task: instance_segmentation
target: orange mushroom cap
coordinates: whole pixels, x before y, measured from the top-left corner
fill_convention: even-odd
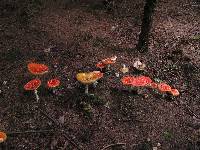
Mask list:
[[[147,86],[151,84],[152,82],[152,81],[149,77],[143,76],[138,76],[140,77],[136,77],[134,81],[133,79],[132,86]]]
[[[2,132],[0,132],[0,143],[4,142],[7,138],[7,137],[6,133]]]
[[[170,92],[171,90],[171,88],[168,84],[164,83],[159,83],[158,85],[158,89],[162,92]]]
[[[43,64],[33,63],[29,63],[28,65],[28,69],[32,74],[37,75],[41,75],[48,72],[49,69],[48,66],[47,66]]]
[[[102,60],[102,63],[106,65],[115,63],[116,62],[117,56],[112,56],[114,57],[107,58]]]
[[[105,67],[105,63],[104,65],[102,62],[98,62],[96,65],[96,67],[101,69]]]
[[[52,80],[48,80],[47,85],[49,88],[53,88],[59,86],[60,84],[60,80],[56,79],[50,79]]]
[[[176,89],[171,89],[170,93],[174,96],[176,96],[180,95],[179,91]]]
[[[34,79],[30,81],[24,86],[25,91],[26,90],[36,90],[41,84],[41,80],[39,79]]]

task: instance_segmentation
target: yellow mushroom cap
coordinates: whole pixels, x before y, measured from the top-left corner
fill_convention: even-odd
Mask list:
[[[85,84],[91,84],[98,80],[99,79],[103,76],[103,75],[104,74],[99,71],[92,71],[94,72],[84,73],[78,73],[76,76],[77,80],[82,83]]]

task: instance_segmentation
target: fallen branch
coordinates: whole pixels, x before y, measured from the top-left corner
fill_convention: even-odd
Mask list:
[[[106,150],[107,148],[119,146],[125,146],[127,144],[125,143],[115,143],[117,144],[112,144],[108,145],[101,149],[102,150]]]
[[[37,108],[38,110],[39,111],[46,117],[50,120],[60,129],[64,132],[64,134],[65,138],[75,147],[76,147],[77,150],[82,150],[82,148],[80,148],[80,146],[73,141],[75,140],[73,140],[67,135],[65,133],[68,132],[65,128],[66,127],[62,127],[64,126],[62,125],[51,117],[45,112],[39,108]]]
[[[20,131],[12,132],[8,132],[7,135],[11,135],[20,134],[35,133],[44,133],[53,132],[56,130],[29,130],[27,131]]]

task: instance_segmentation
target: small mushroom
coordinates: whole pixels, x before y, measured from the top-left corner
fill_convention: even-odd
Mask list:
[[[171,89],[170,93],[174,96],[179,96],[180,94],[178,90],[176,89]]]
[[[107,69],[109,70],[110,69],[110,65],[116,63],[117,56],[115,56],[102,60],[102,63],[108,66]]]
[[[145,69],[146,65],[139,60],[136,60],[133,65],[133,67],[137,69],[138,70],[143,71]]]
[[[54,89],[60,85],[60,80],[56,79],[56,78],[52,79],[51,79],[47,81],[47,87],[52,89],[53,94],[55,92]]]
[[[164,83],[159,83],[158,86],[158,90],[163,93],[170,92],[171,90],[171,88],[168,84]]]
[[[7,138],[7,136],[5,132],[0,131],[0,143],[4,142]]]
[[[129,68],[125,66],[127,65],[123,64],[123,67],[119,70],[124,74],[126,73],[129,72]]]
[[[55,78],[55,79],[48,80],[47,82],[47,86],[50,88],[54,88],[60,85],[60,80],[59,80]]]
[[[97,68],[100,68],[101,72],[104,67],[105,69],[105,64],[101,63],[103,62],[98,62],[96,65]]]
[[[95,83],[96,81],[102,77],[103,77],[103,73],[102,73],[99,71],[92,71],[94,72],[84,73],[78,73],[76,76],[77,80],[85,85],[85,94],[88,94],[88,85],[91,84]]]
[[[30,91],[31,90],[32,91],[33,90],[36,97],[36,101],[38,102],[39,101],[39,97],[37,89],[39,88],[41,84],[41,80],[39,79],[34,79],[30,81],[29,81],[24,87],[25,90]]]
[[[28,69],[32,74],[37,75],[41,75],[47,73],[49,70],[48,66],[47,66],[43,64],[33,63],[29,63],[28,65]]]

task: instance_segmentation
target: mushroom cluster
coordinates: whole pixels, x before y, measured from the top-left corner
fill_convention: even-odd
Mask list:
[[[152,89],[156,89],[162,93],[163,94],[168,93],[174,96],[178,96],[180,94],[178,90],[176,89],[172,89],[168,84],[164,83],[156,83],[152,81],[152,79],[146,76],[136,76],[138,77],[130,76],[124,76],[121,80],[121,81],[123,84],[124,85],[128,85],[132,87],[151,87]]]
[[[28,65],[28,69],[31,74],[38,76],[38,75],[42,75],[49,72],[49,68],[45,64],[33,63],[29,63]],[[33,79],[24,85],[24,89],[27,91],[34,91],[35,97],[36,95],[36,99],[37,103],[39,101],[39,97],[37,89],[39,88],[41,84],[41,80],[37,78],[35,79]],[[52,79],[48,81],[47,82],[47,87],[50,88],[54,88],[60,85],[60,81],[57,79]]]

